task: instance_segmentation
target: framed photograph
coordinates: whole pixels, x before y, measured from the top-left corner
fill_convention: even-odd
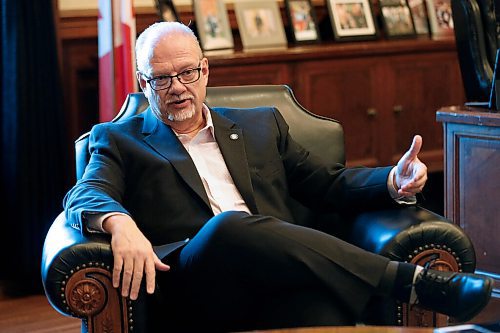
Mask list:
[[[432,38],[437,39],[445,38],[449,38],[454,36],[454,26],[452,17],[451,6],[451,0],[426,0],[426,3],[430,26],[430,30]]]
[[[427,12],[425,2],[425,0],[408,0],[408,4],[411,12],[415,29],[416,30],[416,34],[421,35],[429,35],[429,24]]]
[[[158,12],[158,14],[163,21],[170,22],[174,22],[179,21],[179,17],[175,8],[175,6],[172,1],[173,0],[155,0],[156,7]]]
[[[211,50],[230,49],[234,47],[234,42],[225,5],[224,0],[193,0],[193,6],[197,29],[202,48],[206,51]]]
[[[387,38],[395,38],[414,37],[416,34],[410,9],[406,1],[407,0],[380,0],[380,6],[383,22],[383,23]]]
[[[276,0],[260,0],[256,1],[240,1],[233,3],[242,42],[244,49],[255,49],[264,48],[285,47],[287,44],[287,39],[285,33],[280,11],[278,4]]]
[[[316,42],[320,41],[320,35],[317,24],[315,12],[310,0],[286,0],[285,2],[287,15],[289,21],[291,36],[294,43]]]
[[[326,0],[334,34],[334,38],[337,40],[358,40],[373,39],[377,38],[378,32],[375,23],[370,0]]]

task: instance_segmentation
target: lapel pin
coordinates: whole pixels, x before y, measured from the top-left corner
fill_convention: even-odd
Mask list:
[[[239,138],[238,134],[234,133],[233,134],[229,134],[231,135],[229,136],[231,140],[237,140]]]

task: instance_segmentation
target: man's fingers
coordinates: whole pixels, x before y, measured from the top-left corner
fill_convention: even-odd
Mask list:
[[[119,288],[121,279],[121,294],[124,298],[130,296],[130,299],[134,300],[138,297],[144,275],[146,275],[146,286],[148,292],[154,292],[155,282],[155,266],[158,265],[160,270],[170,270],[169,266],[162,263],[158,259],[154,253],[150,242],[145,237],[131,218],[127,215],[113,215],[105,220],[103,224],[103,228],[112,234],[112,246],[115,262],[113,268],[113,286]]]
[[[119,286],[122,268],[123,262],[123,258],[119,256],[115,256],[114,258],[113,275],[113,286],[114,288],[118,288]]]
[[[415,135],[412,142],[411,146],[408,152],[408,155],[409,159],[413,159],[416,158],[421,149],[422,145],[422,137],[419,135]]]
[[[132,300],[136,300],[138,296],[141,283],[143,277],[144,261],[142,260],[135,260],[134,264],[134,268],[130,292],[130,299]]]
[[[146,287],[147,293],[151,294],[154,293],[155,287],[155,274],[156,276],[154,260],[147,260],[145,265],[146,283]]]
[[[166,271],[170,270],[170,266],[166,264],[163,263],[155,254],[154,257],[154,264],[156,269],[162,271]]]
[[[125,260],[123,269],[122,284],[122,295],[123,297],[127,297],[129,295],[130,285],[132,278],[134,263],[132,258],[130,258]]]

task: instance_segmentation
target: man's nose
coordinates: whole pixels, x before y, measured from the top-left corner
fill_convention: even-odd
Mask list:
[[[170,93],[174,93],[180,91],[184,91],[186,90],[186,86],[182,83],[180,82],[179,78],[173,76],[172,81],[170,88]]]

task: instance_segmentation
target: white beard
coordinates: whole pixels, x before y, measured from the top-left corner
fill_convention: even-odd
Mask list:
[[[170,121],[180,122],[185,120],[190,119],[194,117],[195,113],[194,107],[190,109],[182,112],[174,113],[167,113],[167,119]]]
[[[178,122],[185,121],[185,120],[193,118],[196,112],[195,111],[194,106],[188,110],[182,111],[183,112],[169,113],[162,113],[158,107],[156,103],[154,106],[151,102],[150,106],[153,112],[158,118],[164,122],[169,121]]]

